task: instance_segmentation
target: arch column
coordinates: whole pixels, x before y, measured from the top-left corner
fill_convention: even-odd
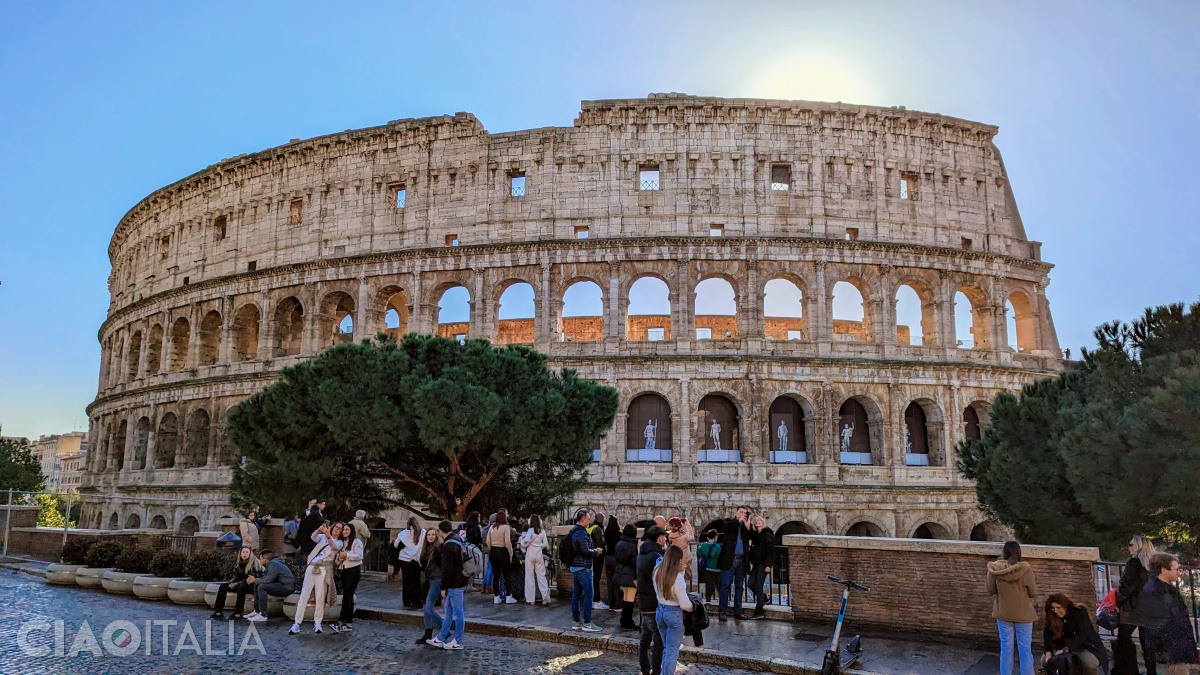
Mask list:
[[[831,306],[833,301],[826,282],[826,265],[824,261],[817,261],[816,265],[815,294],[821,300],[813,306],[814,312],[810,326],[812,337],[815,341],[831,341],[832,337]]]
[[[494,336],[492,317],[495,312],[495,303],[489,299],[483,302],[483,272],[481,268],[472,268],[472,282],[469,323],[469,338],[479,337],[493,340]]]
[[[674,291],[671,301],[673,317],[677,317],[675,323],[678,330],[673,329],[672,339],[677,343],[682,343],[681,348],[686,350],[694,338],[694,327],[692,318],[694,313],[694,305],[696,297],[689,261],[680,259],[677,264],[677,287]],[[677,298],[683,298],[683,302],[677,302]]]
[[[764,317],[765,289],[761,288],[759,280],[757,261],[752,259],[747,262],[744,278],[739,280],[741,291],[737,309],[739,316],[739,336],[744,338],[759,339],[764,338]]]
[[[556,315],[556,311],[561,310],[561,301],[553,300],[550,295],[550,279],[552,270],[550,262],[542,262],[541,267],[538,292],[535,297],[535,324],[534,343],[536,348],[544,353],[548,348],[553,339],[554,331],[554,319]]]
[[[261,313],[260,318],[260,327],[258,339],[258,354],[260,360],[269,360],[275,357],[272,345],[275,332],[274,317],[270,294],[266,291],[261,291],[260,296]]]
[[[950,273],[944,270],[939,270],[940,288],[940,300],[934,299],[939,308],[938,316],[940,320],[939,333],[940,340],[947,354],[952,350],[957,348],[957,342],[955,322],[954,299],[954,290],[950,282]]]
[[[622,331],[623,321],[623,313],[620,306],[619,296],[620,282],[620,273],[621,269],[619,263],[609,264],[608,290],[605,299],[605,341],[610,342],[619,342],[624,335]]]
[[[678,442],[675,446],[674,453],[674,463],[679,464],[694,465],[696,460],[692,445],[692,425],[694,417],[694,413],[690,399],[690,378],[684,377],[680,379],[680,400],[677,406],[672,406],[672,423],[677,430]],[[682,422],[685,418],[688,422]]]
[[[232,360],[233,327],[234,299],[232,296],[225,296],[221,298],[221,309],[222,323],[221,325],[217,364],[230,364]]]
[[[189,323],[188,352],[186,361],[184,365],[184,370],[191,370],[197,368],[199,353],[199,303],[191,303],[189,311]]]
[[[895,287],[892,280],[892,266],[883,264],[880,268],[878,305],[876,304],[876,323],[880,335],[875,339],[880,343],[889,347],[897,346],[897,329]]]
[[[306,283],[303,298],[304,326],[302,331],[301,346],[300,350],[301,356],[307,356],[315,353],[319,344],[317,336],[320,314],[320,308],[317,301],[318,295],[318,283]]]
[[[374,316],[376,313],[370,305],[368,281],[365,276],[358,279],[358,284],[353,336],[355,342],[360,342],[365,339],[372,338],[378,329]]]

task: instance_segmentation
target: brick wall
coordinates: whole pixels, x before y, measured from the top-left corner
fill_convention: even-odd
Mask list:
[[[562,328],[562,333],[576,342],[587,341],[604,341],[603,322],[604,318],[600,316],[584,316],[582,317],[563,317],[561,322]]]
[[[10,530],[14,528],[29,528],[36,527],[38,514],[40,510],[40,506],[24,506],[0,504],[0,543],[3,543],[5,534],[4,528],[6,519]]]
[[[646,341],[648,336],[648,329],[652,327],[664,329],[664,340],[673,340],[671,328],[672,318],[668,315],[630,315],[627,319],[627,340]]]
[[[987,563],[998,558],[1003,544],[996,542],[968,542],[796,535],[783,537],[789,553],[793,616],[795,620],[832,624],[836,618],[841,588],[825,579],[829,575],[852,579],[872,589],[869,593],[852,591],[847,616],[846,632],[867,629],[973,638],[989,642],[996,639],[995,622],[991,617],[993,602],[985,587]],[[1039,593],[1034,602],[1040,614],[1047,595],[1059,591],[1093,609],[1096,605],[1092,563],[1100,559],[1097,548],[1024,546],[1024,558],[1034,569]],[[1035,625],[1035,642],[1040,640],[1042,622]]]
[[[498,321],[498,330],[494,343],[499,344],[534,344],[535,321],[532,317],[527,319],[507,319]]]
[[[703,328],[707,328],[711,329],[711,338],[719,340],[722,339],[738,338],[737,316],[725,315],[695,315],[695,325],[697,329]],[[693,335],[689,337],[695,338],[697,336]]]
[[[803,332],[805,337],[808,338],[807,327],[807,322],[805,318],[793,317],[764,317],[764,335],[768,338],[779,340],[788,340],[788,331],[799,331]]]
[[[63,530],[59,529],[31,527],[13,529],[8,553],[48,561],[58,561],[63,543]],[[139,542],[139,535],[132,531],[68,530],[68,541],[79,539],[102,539],[106,541],[113,541],[125,545]],[[142,540],[149,541],[148,537],[142,536]]]

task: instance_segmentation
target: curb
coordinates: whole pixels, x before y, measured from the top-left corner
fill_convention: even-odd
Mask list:
[[[21,572],[44,579],[46,578],[46,568],[34,564],[26,563],[0,562],[0,568],[9,569],[16,572]]]

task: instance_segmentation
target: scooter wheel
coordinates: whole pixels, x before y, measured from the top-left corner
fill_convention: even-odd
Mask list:
[[[838,654],[834,652],[827,651],[825,654],[822,666],[821,675],[839,675],[841,669]]]

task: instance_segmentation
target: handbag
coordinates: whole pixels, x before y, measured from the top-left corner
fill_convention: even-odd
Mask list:
[[[1084,671],[1078,655],[1071,652],[1066,652],[1052,657],[1044,666],[1046,675],[1081,675]]]

